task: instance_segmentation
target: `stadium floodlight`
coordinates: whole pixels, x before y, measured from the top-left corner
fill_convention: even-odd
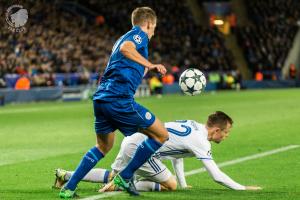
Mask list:
[[[214,24],[217,25],[223,25],[224,23],[224,21],[220,19],[216,20],[214,20]]]

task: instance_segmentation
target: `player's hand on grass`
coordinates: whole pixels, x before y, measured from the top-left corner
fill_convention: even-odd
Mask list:
[[[111,182],[110,182],[106,184],[101,188],[100,188],[98,192],[102,193],[105,192],[115,191],[115,186],[112,180]]]
[[[193,187],[191,185],[187,185],[185,186],[179,186],[180,189],[187,190],[191,189]]]
[[[155,70],[160,73],[160,74],[164,76],[165,75],[167,71],[164,65],[160,64],[154,64],[150,66],[149,69],[150,70]]]
[[[261,190],[262,188],[258,186],[245,186],[246,190]]]

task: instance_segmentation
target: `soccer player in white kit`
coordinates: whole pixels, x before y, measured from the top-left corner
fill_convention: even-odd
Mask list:
[[[183,158],[188,157],[196,157],[196,159],[201,160],[205,168],[213,179],[218,183],[234,190],[257,190],[262,188],[254,186],[245,186],[236,182],[220,170],[212,158],[210,141],[219,143],[228,136],[233,123],[232,119],[228,115],[221,111],[217,111],[209,116],[205,125],[192,120],[180,120],[173,122],[164,123],[169,133],[169,140],[143,165],[135,172],[136,178],[135,187],[140,191],[176,190],[178,184],[180,188],[184,188],[188,187],[184,174],[184,169]],[[112,172],[102,169],[94,169],[82,180],[94,182],[108,182],[109,178],[113,176],[124,168],[134,155],[137,147],[148,137],[143,134],[137,133],[124,138],[119,152],[112,166]],[[58,185],[67,180],[71,176],[72,172],[63,171],[56,170]],[[162,160],[171,160],[178,182],[169,170],[162,162]],[[111,182],[99,190],[102,192],[107,191],[118,190],[114,184]]]

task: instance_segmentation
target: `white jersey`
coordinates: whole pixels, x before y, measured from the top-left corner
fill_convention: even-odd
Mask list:
[[[184,187],[187,185],[184,177],[183,160],[182,158],[189,157],[195,157],[201,161],[208,172],[215,181],[223,185],[232,189],[239,190],[245,190],[245,186],[241,185],[233,180],[221,171],[213,160],[211,150],[211,145],[208,139],[208,133],[205,125],[196,122],[192,120],[177,120],[179,121],[165,123],[165,126],[169,133],[169,139],[162,146],[153,156],[155,158],[160,160],[165,159],[171,160],[177,177],[180,185]],[[137,133],[125,138],[122,143],[123,148],[131,149],[131,151],[135,151],[139,144],[143,142],[148,137],[141,133]],[[121,154],[119,152],[120,156],[117,156],[117,160],[123,160]]]
[[[154,156],[163,159],[169,159],[191,157],[195,157],[198,159],[212,159],[211,152],[211,145],[207,138],[208,134],[206,129],[204,125],[192,120],[181,120],[183,121],[178,121],[165,123],[165,126],[169,133],[169,140],[165,142],[163,146],[157,151]]]
[[[192,120],[181,120],[183,121],[177,120],[179,121],[165,123],[165,126],[169,133],[169,138],[163,145],[153,156],[160,159],[166,159],[170,160],[180,158],[191,157],[195,157],[198,159],[212,159],[211,152],[211,145],[207,138],[208,134],[206,129],[204,125]],[[141,133],[137,133],[125,138],[125,143],[133,143],[138,145],[148,137]]]

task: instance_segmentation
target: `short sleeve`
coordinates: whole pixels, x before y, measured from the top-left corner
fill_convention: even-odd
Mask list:
[[[130,34],[126,40],[127,41],[131,41],[135,44],[136,48],[137,49],[144,48],[142,47],[147,47],[148,45],[148,39],[147,35],[146,35],[141,32],[139,33],[135,33],[131,35]]]

